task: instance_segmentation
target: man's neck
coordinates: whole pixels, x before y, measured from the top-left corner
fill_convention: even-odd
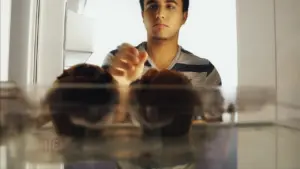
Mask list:
[[[171,63],[176,56],[176,55],[178,51],[178,39],[179,38],[175,37],[167,40],[160,40],[156,39],[148,38],[147,47],[147,51],[149,55],[149,56],[154,63],[158,69],[163,69],[168,68]]]

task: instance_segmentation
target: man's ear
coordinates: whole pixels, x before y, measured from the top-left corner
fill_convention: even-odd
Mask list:
[[[188,12],[184,12],[183,15],[183,23],[181,24],[185,24],[187,20],[188,16]]]

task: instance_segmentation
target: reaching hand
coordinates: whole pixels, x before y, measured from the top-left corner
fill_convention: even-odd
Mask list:
[[[140,77],[142,76],[143,71],[144,67],[144,63],[145,63],[148,57],[147,53],[138,51],[136,48],[129,44],[122,44],[118,49],[118,51],[113,59],[111,67],[110,66],[109,71],[114,78],[118,83],[120,85],[128,85],[132,82],[136,80]]]

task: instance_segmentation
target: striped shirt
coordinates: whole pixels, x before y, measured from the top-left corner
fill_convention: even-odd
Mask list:
[[[181,72],[190,79],[192,83],[195,87],[204,85],[213,86],[222,85],[222,81],[220,76],[217,70],[213,64],[207,59],[201,58],[186,50],[180,46],[179,45],[179,49],[175,57],[167,69],[176,71]],[[112,50],[107,56],[104,60],[103,65],[101,66],[106,67],[110,66],[113,56],[114,58],[117,51],[118,50]],[[146,62],[145,61],[144,74],[148,69],[152,68],[156,68],[155,63],[151,60],[150,56]],[[142,43],[135,47],[140,51],[146,51],[146,42],[142,42]]]
[[[199,57],[179,46],[179,49],[175,57],[167,69],[181,72],[189,78],[195,87],[205,85],[211,86],[215,86],[222,85],[222,81],[218,71],[212,63],[207,59]],[[204,166],[208,169],[214,169],[229,168],[236,169],[236,160],[237,156],[236,147],[236,143],[231,141],[228,137],[230,131],[219,131],[216,135],[214,139],[209,141],[207,145],[205,145],[205,152],[203,157],[198,161],[194,163],[178,165],[170,168],[177,169],[181,169],[198,168]],[[103,63],[102,67],[109,67],[113,58],[118,50],[113,50],[108,54]],[[148,60],[145,62],[144,73],[151,68],[156,68],[155,63],[149,57]],[[137,167],[139,169],[139,167],[135,166],[129,162],[117,162],[125,168],[133,168]],[[140,51],[146,51],[146,42],[141,42],[136,48]],[[229,153],[225,154],[221,151],[230,143],[234,146],[229,148]],[[205,155],[207,151],[209,154]],[[233,139],[236,140],[235,136]],[[169,169],[165,167],[164,169]],[[228,155],[230,153],[233,154]]]

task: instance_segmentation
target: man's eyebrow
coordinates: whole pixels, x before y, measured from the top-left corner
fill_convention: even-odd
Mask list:
[[[176,0],[166,0],[167,3],[173,3],[178,4]]]
[[[158,2],[155,0],[151,0],[147,1],[146,5],[152,4]]]

